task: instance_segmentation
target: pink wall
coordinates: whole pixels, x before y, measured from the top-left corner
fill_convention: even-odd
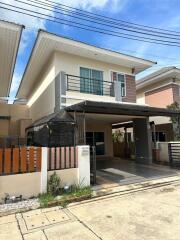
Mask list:
[[[174,100],[173,97],[173,91],[172,86],[168,86],[168,88],[162,88],[157,90],[153,90],[149,92],[145,93],[145,103],[153,107],[159,107],[166,108],[168,104],[169,105],[172,104]]]

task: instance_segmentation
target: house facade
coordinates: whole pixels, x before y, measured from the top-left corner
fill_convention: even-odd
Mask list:
[[[165,67],[137,81],[136,87],[137,95],[137,102],[141,104],[146,104],[153,107],[157,107],[166,108],[170,105],[176,102],[179,104],[180,102],[180,69],[173,67]],[[173,127],[171,123],[170,118],[164,117],[159,117],[150,119],[155,122],[156,126],[156,135],[157,141],[170,141],[174,140]]]
[[[120,103],[126,107],[126,114],[113,114],[99,113],[95,111],[88,113],[84,111],[68,110],[72,117],[75,118],[78,125],[78,141],[76,138],[76,143],[81,144],[85,143],[91,145],[96,145],[96,151],[97,155],[109,157],[113,157],[112,129],[112,125],[122,122],[134,121],[132,119],[140,119],[146,123],[147,116],[133,115],[128,106],[141,107],[136,101],[135,74],[150,67],[155,63],[150,61],[138,58],[89,45],[42,31],[40,31],[38,36],[25,72],[17,95],[18,101],[27,105],[29,109],[29,115],[32,122],[39,126],[39,119],[42,123],[44,118],[62,109],[66,110],[70,107],[80,104],[85,101],[91,101],[97,103],[116,104]]]

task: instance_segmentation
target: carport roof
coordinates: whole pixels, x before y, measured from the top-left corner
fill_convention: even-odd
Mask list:
[[[10,88],[14,71],[16,60],[20,42],[22,31],[24,27],[24,26],[9,22],[1,20],[0,21],[0,87],[0,97],[1,97],[5,98],[9,96]]]
[[[88,101],[84,101],[77,104],[75,104],[65,108],[66,111],[72,112],[76,111],[77,112],[81,112],[99,114],[123,115],[144,116],[165,116],[169,117],[176,116],[180,116],[180,110],[173,110],[162,108],[158,108],[141,105],[134,104],[118,103],[102,102]]]

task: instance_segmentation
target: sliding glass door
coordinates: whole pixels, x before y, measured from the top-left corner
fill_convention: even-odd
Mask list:
[[[80,70],[80,92],[85,93],[90,93],[98,95],[103,95],[103,72],[101,71],[92,69],[84,68],[81,67]]]
[[[104,132],[86,132],[86,144],[91,146],[95,146],[96,148],[96,155],[105,155],[105,149],[104,136]]]

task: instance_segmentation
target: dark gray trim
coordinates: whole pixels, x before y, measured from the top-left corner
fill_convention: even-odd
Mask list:
[[[79,103],[65,108],[66,111],[73,112],[75,111],[78,112],[92,113],[99,114],[123,115],[138,116],[147,116],[145,117],[152,116],[168,116],[166,117],[176,116],[180,115],[180,110],[172,110],[168,109],[151,107],[147,106],[142,106],[134,104],[125,104],[117,103],[101,102],[89,101],[85,101],[80,103]]]

